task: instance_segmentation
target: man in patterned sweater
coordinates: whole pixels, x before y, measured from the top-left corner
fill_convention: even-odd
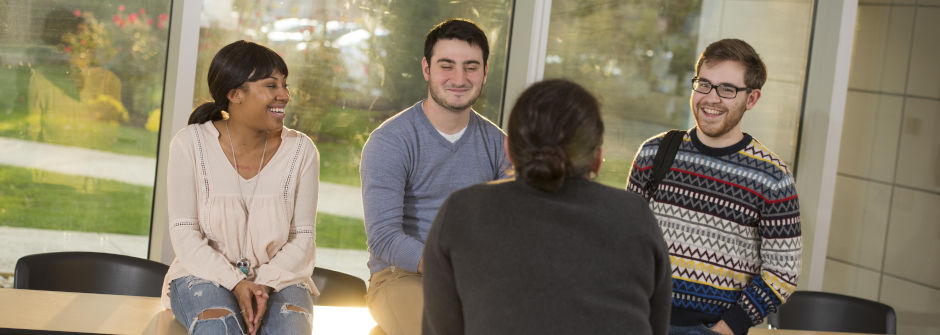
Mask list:
[[[761,95],[761,88],[767,78],[765,65],[752,47],[742,40],[726,39],[710,44],[698,59],[690,102],[696,124],[684,137],[674,161],[650,199],[650,206],[656,216],[667,243],[672,267],[673,299],[670,334],[744,334],[787,299],[795,289],[800,269],[801,249],[801,232],[798,200],[792,174],[781,159],[741,129],[741,120],[744,113],[754,107]],[[645,141],[637,152],[626,188],[648,197],[646,186],[652,174],[654,157],[665,135],[661,134]]]

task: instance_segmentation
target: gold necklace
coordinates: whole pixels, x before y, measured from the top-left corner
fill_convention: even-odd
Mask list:
[[[244,256],[247,249],[248,221],[249,212],[248,210],[248,206],[241,188],[241,177],[238,171],[237,157],[229,128],[229,123],[226,119],[226,130],[235,167],[235,173],[236,181],[239,191],[239,196],[245,215],[245,235],[240,252],[241,256],[239,261],[237,261],[235,265],[247,276],[251,270],[251,262]],[[255,182],[251,192],[252,198],[255,198],[255,192],[260,181],[260,174],[266,152],[266,148],[268,137],[266,134],[258,170],[256,174],[257,179]]]

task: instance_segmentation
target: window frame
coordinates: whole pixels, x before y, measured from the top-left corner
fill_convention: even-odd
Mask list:
[[[854,0],[824,2],[813,0],[815,6],[808,66],[796,159],[800,163],[801,173],[796,177],[803,205],[804,229],[808,235],[804,247],[804,274],[801,278],[801,286],[813,290],[821,290],[835,185],[837,160],[840,143],[851,53],[857,4]],[[175,257],[169,239],[166,202],[166,172],[169,143],[176,131],[184,127],[192,108],[198,44],[198,34],[202,10],[202,0],[172,0],[170,19],[170,30],[162,115],[153,203],[149,258],[169,264]],[[552,0],[534,0],[530,1],[514,1],[510,29],[510,38],[503,103],[499,116],[500,123],[505,128],[510,110],[519,94],[530,84],[543,79],[549,24]],[[808,126],[807,120],[816,120],[816,125]]]

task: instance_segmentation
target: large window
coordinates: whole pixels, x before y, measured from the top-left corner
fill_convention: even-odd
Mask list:
[[[424,36],[436,24],[450,17],[464,17],[477,22],[487,34],[490,43],[489,72],[483,95],[474,106],[476,110],[498,124],[504,83],[512,0],[449,2],[415,0],[403,1],[307,1],[291,0],[275,2],[216,0],[204,0],[199,45],[194,104],[211,99],[206,82],[209,61],[222,46],[239,39],[252,40],[272,48],[284,57],[290,72],[288,79],[292,94],[285,125],[304,132],[314,140],[321,154],[321,190],[317,227],[318,265],[368,278],[366,247],[358,169],[362,147],[372,130],[390,116],[427,97],[427,87],[421,72]]]
[[[811,0],[761,1],[736,0],[663,1],[657,0],[623,1],[611,0],[556,0],[552,2],[545,71],[545,78],[566,77],[584,85],[601,99],[606,129],[604,147],[605,161],[599,174],[600,182],[623,188],[635,151],[645,139],[669,129],[688,129],[694,125],[689,103],[695,61],[706,45],[721,38],[740,38],[749,42],[762,56],[769,69],[769,77],[758,105],[744,116],[744,131],[758,138],[791,165],[795,161],[802,94],[813,6]]]
[[[57,250],[61,248],[121,253],[146,258],[150,226],[154,175],[168,35],[170,0],[128,0],[120,2],[89,0],[47,0],[43,1],[0,1],[0,110],[0,227],[1,245],[17,247],[5,249],[0,258],[0,272],[11,272],[17,258],[26,254]]]

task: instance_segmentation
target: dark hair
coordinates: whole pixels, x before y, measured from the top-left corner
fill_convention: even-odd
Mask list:
[[[233,89],[239,88],[245,83],[267,78],[276,71],[287,77],[288,73],[286,63],[276,52],[262,45],[244,40],[239,40],[224,47],[217,52],[210,65],[207,76],[210,93],[214,101],[203,103],[194,110],[190,116],[187,124],[194,124],[223,119],[221,111],[228,109],[229,102],[227,95]]]
[[[424,56],[429,64],[432,58],[433,48],[439,40],[457,39],[465,41],[471,45],[479,46],[482,50],[483,60],[485,66],[487,62],[489,53],[488,41],[486,35],[478,25],[468,19],[454,18],[445,21],[437,25],[429,31],[426,37],[424,47]]]
[[[508,146],[509,154],[514,161],[516,176],[529,185],[544,191],[552,191],[561,188],[568,177],[586,177],[591,171],[603,140],[604,125],[600,114],[598,101],[591,93],[576,83],[561,78],[534,83],[521,94],[512,109],[508,126]]]
[[[752,89],[761,89],[767,78],[767,72],[766,67],[759,55],[749,44],[742,40],[738,39],[723,39],[707,46],[698,59],[695,69],[696,76],[698,75],[702,65],[708,63],[713,64],[727,60],[736,61],[742,64],[745,68],[745,86]]]
[[[82,16],[76,16],[74,12],[59,8],[49,11],[45,19],[43,30],[40,37],[42,41],[49,45],[57,45],[65,43],[62,38],[69,33],[75,34],[79,32],[79,27],[86,22]]]

